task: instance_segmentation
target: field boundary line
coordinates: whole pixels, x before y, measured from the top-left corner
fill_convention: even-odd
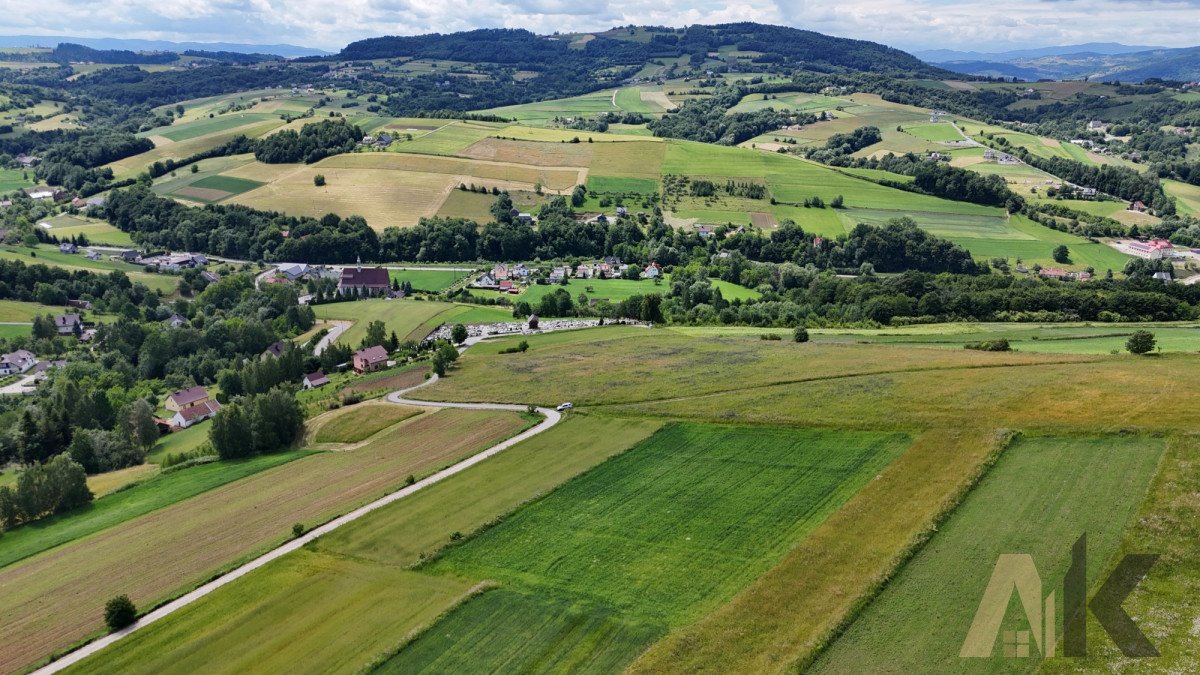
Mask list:
[[[48,675],[59,672],[99,652],[133,633],[173,614],[224,586],[288,554],[298,550],[318,538],[386,506],[455,475],[517,444],[549,429],[561,421],[562,415],[552,408],[535,408],[546,418],[536,425],[412,484],[355,509],[309,531],[161,606],[141,617],[131,625],[86,644],[35,670],[33,675]],[[454,408],[458,409],[499,410],[525,412],[529,407],[515,404],[461,403],[446,403],[409,399],[404,397],[411,392],[436,382],[439,378],[435,375],[415,386],[393,392],[386,397],[388,401],[399,404],[438,409]]]

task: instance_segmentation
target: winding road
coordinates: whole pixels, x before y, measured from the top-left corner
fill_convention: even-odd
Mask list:
[[[425,478],[326,523],[302,535],[146,614],[132,625],[82,646],[35,671],[35,675],[46,675],[56,673],[93,655],[133,633],[178,611],[243,576],[287,554],[297,550],[310,542],[374,511],[457,474],[517,444],[549,429],[561,421],[561,414],[553,409],[538,407],[537,411],[546,417],[543,421],[523,432]],[[527,406],[508,404],[429,402],[406,397],[410,392],[436,382],[438,377],[434,375],[418,385],[391,393],[386,398],[392,403],[438,409],[449,408],[522,411],[527,410]]]

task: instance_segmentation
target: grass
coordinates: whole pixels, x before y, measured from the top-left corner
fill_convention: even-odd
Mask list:
[[[1082,533],[1087,533],[1088,578],[1094,586],[1116,552],[1123,532],[1136,511],[1157,468],[1164,442],[1151,438],[1073,437],[1065,438],[1037,437],[1020,440],[1003,453],[994,467],[920,553],[915,556],[851,626],[814,665],[815,672],[951,669],[978,672],[1008,670],[1004,658],[961,660],[959,650],[1000,553],[1028,553],[1034,557],[1042,582],[1043,594],[1060,587],[1071,558],[1071,547]],[[1029,629],[1020,611],[1007,613],[1004,630]],[[1056,616],[1063,617],[1062,592],[1058,592]]]
[[[409,339],[421,340],[442,323],[483,323],[512,320],[511,311],[502,308],[423,301],[370,299],[352,302],[334,303],[314,306],[315,315],[321,319],[341,319],[352,320],[356,323],[340,337],[339,341],[356,349],[366,335],[367,324],[375,320],[383,321],[388,334],[394,331],[401,340]]]
[[[925,140],[937,142],[952,141],[962,140],[962,136],[952,124],[946,123],[928,123],[905,127],[904,132]]]
[[[142,630],[115,646],[67,671],[83,673],[166,673],[275,671],[337,673],[354,672],[365,654],[387,649],[396,635],[403,635],[435,619],[470,590],[464,582],[448,578],[434,579],[399,568],[371,564],[302,550],[247,576],[244,582],[227,587],[147,630]],[[237,608],[233,615],[227,611],[231,604]]]
[[[432,572],[499,582],[603,604],[643,618],[669,623],[685,619],[729,596],[771,564],[904,449],[909,439],[901,434],[865,434],[770,428],[681,424],[668,426],[630,451],[608,461],[505,519],[501,525],[483,532],[464,546],[452,549],[428,568]]]
[[[0,570],[0,582],[10,591],[0,598],[0,622],[9,627],[10,640],[0,646],[0,668],[13,671],[81,639],[100,628],[103,599],[126,592],[140,608],[152,606],[210,578],[215,573],[289,538],[292,523],[317,524],[398,488],[409,474],[420,476],[475,453],[524,428],[528,422],[515,412],[447,410],[409,420],[354,451],[321,453],[267,470],[107,529],[104,537],[87,537]],[[93,603],[77,601],[80,597],[95,598]]]
[[[656,193],[659,187],[657,181],[641,178],[620,177],[589,175],[587,186],[589,190],[602,193],[628,193],[651,194]]]
[[[15,169],[0,169],[0,193],[6,193],[34,185],[33,181],[25,177],[31,173],[27,170]]]
[[[188,140],[275,119],[275,115],[249,112],[237,112],[180,124],[153,130],[143,135],[160,136],[175,142]]]
[[[185,429],[165,435],[158,441],[148,454],[146,459],[147,463],[160,463],[166,459],[167,455],[174,454],[185,454],[195,450],[208,441],[208,424],[198,424]]]
[[[90,244],[114,246],[132,246],[133,243],[128,233],[122,231],[104,221],[65,214],[45,220],[53,226],[49,233],[54,235],[61,239],[68,239],[74,236],[86,236]]]
[[[509,672],[569,672],[608,673],[617,672],[662,631],[655,624],[625,620],[611,609],[582,606],[576,601],[538,594],[527,594],[506,589],[488,591],[467,601],[394,656],[369,672],[376,673],[456,672],[480,672],[490,667]]]
[[[930,430],[917,437],[913,445],[786,555],[779,563],[723,606],[694,623],[679,627],[649,649],[627,671],[633,673],[734,672],[774,672],[790,669],[811,656],[839,626],[902,562],[904,554],[931,532],[941,516],[951,508],[1007,440],[1003,433],[955,430]],[[806,611],[794,611],[801,604]]]
[[[284,558],[136,634],[82,664],[79,668],[135,672],[164,672],[177,659],[180,672],[227,663],[230,670],[267,668],[274,663],[294,669],[301,661],[315,672],[355,671],[374,656],[391,652],[412,629],[432,622],[434,615],[422,613],[431,597],[452,602],[460,593],[439,594],[439,589],[462,589],[461,581],[401,571],[419,561],[421,554],[442,547],[454,531],[469,532],[649,436],[661,423],[649,420],[622,420],[571,415],[555,427],[453,477],[378,510],[320,539],[308,550]],[[247,651],[246,660],[226,658],[229,650]],[[246,648],[250,642],[273,649]],[[358,629],[345,631],[348,621]]]
[[[409,282],[416,290],[438,293],[459,282],[467,275],[463,272],[452,270],[389,270],[390,279],[399,283]]]
[[[319,443],[355,443],[362,441],[395,424],[423,412],[420,408],[402,406],[386,403],[378,404],[361,404],[332,413],[327,419],[322,420],[315,433],[314,442]]]
[[[88,488],[97,498],[105,496],[126,487],[153,477],[159,472],[159,467],[152,464],[142,464],[121,469],[88,476],[87,481]]]
[[[248,192],[262,186],[263,182],[223,175],[211,175],[189,182],[173,191],[172,195],[180,198],[203,203],[215,203],[236,195]]]
[[[12,300],[0,300],[0,322],[13,322],[30,323],[34,317],[49,314],[61,314],[66,311],[66,307],[42,305],[38,303]]]
[[[221,486],[309,455],[310,451],[301,450],[260,456],[244,460],[211,463],[155,476],[131,488],[97,499],[88,507],[6,532],[0,540],[0,569],[38,553],[85,537]]]

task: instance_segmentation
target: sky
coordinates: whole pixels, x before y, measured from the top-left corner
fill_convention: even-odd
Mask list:
[[[295,0],[40,0],[34,10],[27,1],[0,0],[0,35],[60,35],[265,44],[287,43],[336,51],[349,42],[367,37],[456,31],[482,27],[519,27],[542,33],[603,30],[616,25],[639,24],[679,26],[690,24],[750,21],[787,25],[839,36],[875,41],[908,50],[936,48],[985,51],[1089,42],[1106,42],[1177,47],[1200,45],[1200,0],[729,0],[486,0]]]

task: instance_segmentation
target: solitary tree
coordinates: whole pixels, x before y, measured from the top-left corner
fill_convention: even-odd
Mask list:
[[[451,336],[454,343],[460,344],[466,341],[468,337],[468,332],[466,327],[462,323],[457,323],[452,327]]]
[[[120,595],[109,600],[105,606],[105,621],[110,631],[114,632],[132,624],[136,619],[137,612],[136,607],[127,595]]]
[[[318,187],[326,185],[326,180],[324,174],[316,174],[313,178],[314,185]]]
[[[794,342],[801,343],[809,341],[809,336],[808,332],[805,327],[801,326],[797,326],[794,331]]]
[[[154,419],[154,412],[150,405],[143,399],[137,399],[129,406],[128,417],[128,426],[131,439],[138,445],[148,452],[151,447],[155,444],[160,436],[158,426]]]
[[[1145,354],[1155,349],[1156,341],[1154,334],[1145,330],[1137,330],[1128,339],[1126,343],[1126,347],[1128,351],[1134,354]]]
[[[1060,244],[1052,250],[1052,256],[1054,261],[1063,264],[1069,263],[1070,261],[1068,246]]]

